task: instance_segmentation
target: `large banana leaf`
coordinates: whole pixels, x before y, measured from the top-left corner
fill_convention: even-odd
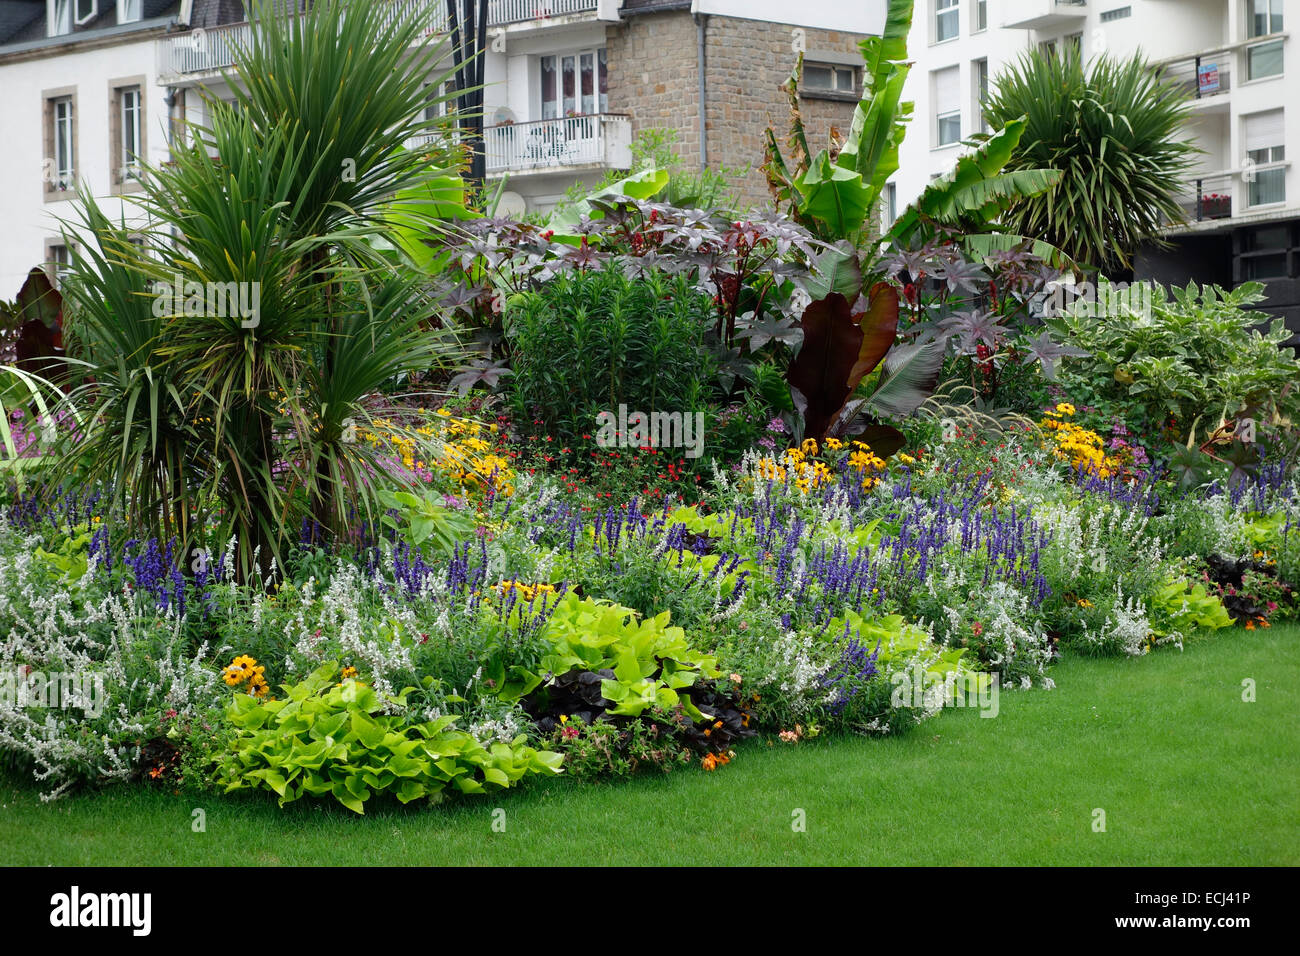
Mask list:
[[[1061,180],[1061,172],[1050,169],[1025,169],[1003,174],[1002,169],[1013,155],[1025,128],[1026,120],[1021,118],[1009,123],[969,153],[961,157],[950,172],[929,184],[918,199],[898,218],[887,237],[893,242],[904,246],[925,221],[954,226],[985,225],[1021,200],[1050,190]]]
[[[958,241],[967,254],[977,258],[985,258],[996,252],[1003,252],[1018,248],[1027,248],[1031,255],[1044,261],[1059,271],[1081,274],[1082,270],[1076,262],[1062,250],[1047,242],[1011,233],[989,232],[959,236]]]
[[[881,379],[877,387],[867,400],[866,406],[875,413],[903,418],[914,412],[933,392],[938,383],[947,348],[947,339],[937,338],[896,346],[885,360]]]
[[[601,214],[591,206],[591,200],[617,196],[626,196],[637,199],[648,199],[661,191],[668,184],[669,172],[650,167],[594,191],[580,201],[558,207],[549,218],[546,225],[557,234],[569,234],[579,223],[583,216],[597,217]]]
[[[849,236],[860,227],[873,206],[874,196],[871,188],[863,182],[862,174],[838,165],[832,165],[828,153],[823,151],[817,155],[809,169],[795,180],[794,184],[802,197],[799,203],[800,212],[823,223],[829,235],[839,237]]]

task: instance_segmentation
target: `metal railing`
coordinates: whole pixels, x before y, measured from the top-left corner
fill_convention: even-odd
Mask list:
[[[491,0],[489,7],[489,25],[502,25],[551,18],[585,12],[594,12],[597,8],[597,0]]]
[[[1199,222],[1231,218],[1234,210],[1234,201],[1233,197],[1235,177],[1232,173],[1221,173],[1197,178],[1188,182],[1180,193],[1178,201],[1184,212],[1185,219],[1189,222]]]
[[[251,39],[251,23],[241,22],[206,28],[196,27],[187,32],[163,37],[157,41],[157,65],[160,79],[198,73],[213,73],[233,67],[236,45],[249,43]],[[494,27],[596,11],[597,0],[491,0],[489,7],[489,24]],[[449,28],[445,3],[440,0],[390,0],[394,12],[414,8],[427,18],[425,37],[447,34]]]
[[[1226,49],[1165,61],[1154,68],[1159,75],[1180,87],[1193,99],[1204,99],[1230,92],[1236,57],[1234,51]]]
[[[630,141],[630,118],[621,114],[588,114],[541,121],[491,126],[484,129],[486,165],[489,172],[518,171],[589,164],[618,164],[611,149],[615,142]]]

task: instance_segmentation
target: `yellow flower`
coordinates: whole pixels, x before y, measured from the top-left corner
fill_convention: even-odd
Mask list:
[[[811,437],[802,442],[800,449],[805,455],[814,455],[818,454],[819,448],[817,441]]]

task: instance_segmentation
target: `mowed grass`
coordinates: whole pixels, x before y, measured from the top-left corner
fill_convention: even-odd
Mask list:
[[[966,709],[949,711],[895,740],[836,737],[791,745],[748,742],[731,765],[713,773],[691,770],[594,784],[563,778],[488,798],[418,809],[372,805],[364,818],[332,805],[300,803],[281,810],[268,795],[192,795],[126,785],[42,805],[32,784],[8,779],[0,784],[0,863],[26,865],[386,865],[866,864],[1296,865],[1300,857],[1300,627],[1233,630],[1194,640],[1184,652],[1164,649],[1141,659],[1064,660],[1051,671],[1058,689],[1003,693],[995,720]],[[206,812],[206,833],[191,830],[193,809]],[[1255,681],[1256,702],[1242,702],[1243,679]],[[1095,810],[1105,811],[1105,832],[1093,832]],[[504,832],[493,831],[495,808],[504,809]]]

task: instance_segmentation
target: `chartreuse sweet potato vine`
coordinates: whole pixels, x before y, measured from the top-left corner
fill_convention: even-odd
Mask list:
[[[448,786],[468,794],[508,788],[529,774],[560,774],[562,755],[527,747],[522,736],[508,744],[494,743],[488,748],[467,733],[454,728],[455,716],[414,724],[406,710],[407,689],[395,697],[383,698],[371,687],[352,678],[336,682],[339,664],[331,661],[297,684],[283,685],[284,698],[263,701],[247,695],[237,695],[226,716],[237,732],[218,764],[218,779],[229,791],[248,786],[276,791],[282,806],[304,796],[332,796],[349,809],[364,814],[364,804],[376,793],[391,793],[404,804],[425,797],[437,799]]]

